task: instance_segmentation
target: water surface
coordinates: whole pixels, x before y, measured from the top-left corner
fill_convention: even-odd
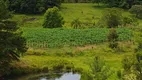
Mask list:
[[[53,74],[49,74],[45,73],[39,74],[29,75],[18,78],[14,79],[8,79],[11,80],[80,80],[81,78],[80,74],[75,73],[75,74],[71,72],[69,73],[63,73]]]

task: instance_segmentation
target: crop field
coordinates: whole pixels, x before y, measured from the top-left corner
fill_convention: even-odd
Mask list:
[[[23,29],[24,35],[24,36],[27,40],[28,45],[29,47],[42,48],[51,48],[56,47],[73,46],[81,46],[96,44],[101,43],[107,41],[107,36],[109,29],[105,28],[101,28],[85,29],[51,29],[35,28],[25,28]],[[131,40],[132,36],[132,31],[128,29],[124,28],[118,28],[117,31],[119,35],[119,41],[122,41]]]

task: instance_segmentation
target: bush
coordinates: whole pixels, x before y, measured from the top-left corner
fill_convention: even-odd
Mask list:
[[[109,43],[109,47],[112,48],[117,48],[118,44],[117,42],[118,40],[118,35],[115,29],[113,28],[111,29],[110,29],[109,33],[107,38],[108,38]]]
[[[132,76],[134,80],[142,80],[142,75],[141,77],[142,73],[142,62],[137,59],[136,60],[137,56],[136,57],[136,58],[129,56],[128,56],[124,57],[124,58],[122,62],[123,64],[124,71],[123,75],[124,73],[123,77],[124,75],[124,80],[128,80],[128,78],[132,78]]]
[[[136,5],[132,6],[132,7],[129,11],[131,12],[129,13],[135,14],[136,18],[141,18],[142,20],[142,5]]]
[[[130,25],[137,26],[139,23],[137,19],[133,17],[123,17],[123,25],[125,26]]]
[[[124,74],[129,74],[127,73],[131,72],[131,68],[133,65],[134,64],[133,59],[131,56],[125,56],[122,61],[122,66],[124,70]]]
[[[78,19],[74,19],[71,23],[71,26],[75,29],[79,28],[83,25],[81,25],[81,21],[77,18]]]
[[[52,7],[54,8],[49,8],[44,15],[45,19],[44,20],[43,27],[46,28],[55,28],[62,27],[62,26],[64,23],[63,18],[59,12],[59,9],[56,7]]]
[[[102,20],[106,22],[104,23],[109,27],[107,28],[112,28],[116,27],[121,24],[122,20],[122,14],[120,9],[114,8],[109,8],[108,10],[107,8],[103,14]]]
[[[108,67],[105,63],[105,61],[100,58],[101,57],[96,56],[93,61],[93,62],[90,67],[91,67],[92,73],[93,71],[94,79],[97,80],[107,80],[112,74],[112,69],[111,71],[110,67]]]

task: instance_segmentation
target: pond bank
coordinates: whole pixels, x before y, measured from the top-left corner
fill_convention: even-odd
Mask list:
[[[33,56],[26,55],[28,56],[23,56],[25,57],[21,58],[20,62],[15,62],[12,64],[11,73],[8,74],[11,74],[7,76],[11,77],[9,76],[17,76],[15,77],[25,75],[36,73],[55,73],[64,72],[62,73],[71,72],[75,73],[77,72],[81,74],[84,73],[88,73],[90,72],[89,68],[90,67],[83,63],[82,60],[83,62],[82,58],[78,59],[71,57],[57,57],[53,56],[55,57],[49,56],[37,56],[31,55]]]

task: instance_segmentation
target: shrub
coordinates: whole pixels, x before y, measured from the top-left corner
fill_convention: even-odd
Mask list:
[[[137,26],[139,24],[137,19],[133,17],[123,17],[123,24],[124,26],[131,25]]]
[[[121,70],[118,70],[117,72],[117,76],[119,80],[123,79],[122,78],[122,74]]]
[[[133,80],[142,80],[142,75],[141,77],[142,73],[142,62],[137,59],[136,60],[137,56],[136,57],[136,58],[130,56],[125,56],[122,62],[123,64],[124,71],[123,75],[124,73],[123,77],[124,75],[124,80],[128,80],[128,78],[133,78]]]
[[[48,9],[44,15],[45,19],[44,20],[43,27],[46,28],[55,28],[62,27],[62,26],[64,23],[63,18],[59,12],[59,9],[57,7],[53,7],[53,8]]]
[[[127,73],[131,72],[131,67],[133,66],[134,62],[133,63],[133,58],[129,56],[125,56],[122,61],[122,63],[125,74],[129,74]]]
[[[141,33],[137,33],[136,35],[135,33],[135,41],[137,44],[137,49],[136,47],[135,52],[141,52],[142,50],[142,40],[141,42],[142,38],[142,34]]]
[[[129,13],[135,14],[136,18],[142,18],[142,5],[136,5],[132,6],[132,7],[129,11],[131,12]]]
[[[95,80],[107,80],[112,74],[112,70],[107,66],[106,65],[104,61],[104,59],[103,61],[100,57],[96,56],[94,59],[93,64],[92,62],[91,67]]]
[[[105,24],[110,28],[112,28],[116,27],[121,24],[122,20],[122,14],[120,9],[114,8],[109,9],[111,8],[108,9],[107,8],[103,14],[102,20],[103,20],[102,24],[105,20]]]
[[[111,29],[110,29],[109,33],[107,38],[108,38],[109,43],[109,47],[112,48],[117,48],[118,44],[117,42],[118,40],[118,35],[115,29],[113,28]]]
[[[81,25],[81,21],[77,18],[78,19],[74,19],[71,23],[71,26],[75,29],[79,28],[83,25]]]
[[[142,53],[141,52],[137,52],[136,57],[139,63],[142,59]]]

